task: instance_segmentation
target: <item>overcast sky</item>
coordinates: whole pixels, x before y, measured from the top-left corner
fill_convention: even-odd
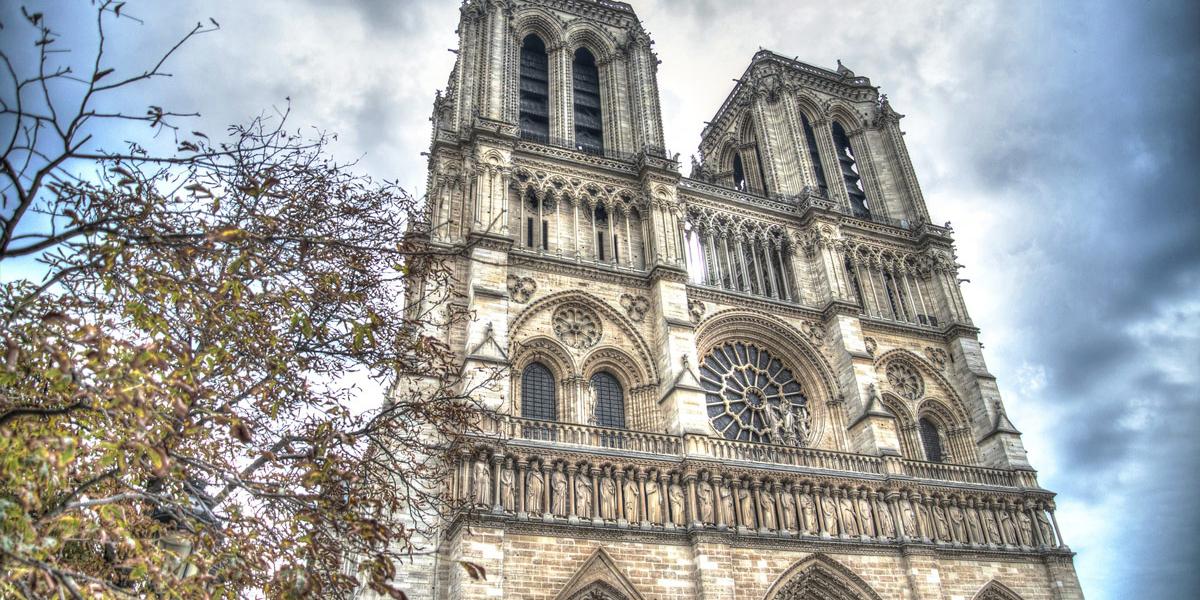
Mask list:
[[[1200,136],[1196,102],[1200,72],[1200,2],[823,2],[648,0],[632,3],[656,42],[667,146],[685,157],[695,151],[700,131],[760,46],[828,68],[838,59],[888,93],[902,120],[910,152],[934,220],[954,225],[969,309],[982,334],[986,356],[1044,486],[1059,493],[1059,518],[1088,598],[1200,598],[1200,514],[1193,496],[1200,490],[1200,375],[1200,180]],[[111,40],[117,67],[165,48],[198,20],[217,19],[222,29],[189,43],[169,65],[176,76],[136,101],[203,112],[199,127],[211,132],[292,100],[294,125],[311,125],[340,134],[337,152],[374,177],[397,180],[415,193],[423,192],[431,103],[453,65],[458,1],[290,1],[263,2],[131,2],[125,9],[148,23],[122,25]],[[15,25],[14,3],[0,10],[6,37]],[[87,22],[64,15],[58,27],[68,31]]]

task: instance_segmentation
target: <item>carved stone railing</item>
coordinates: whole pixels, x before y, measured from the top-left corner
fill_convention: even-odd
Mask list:
[[[951,481],[972,484],[1009,487],[1036,487],[1036,479],[1032,471],[1015,471],[974,466],[926,462],[907,459],[903,461],[904,474],[915,478],[944,481]]]
[[[864,455],[786,446],[738,441],[696,435],[689,448],[695,454],[707,455],[719,460],[729,460],[860,473],[879,474],[884,473],[882,458]]]
[[[675,436],[619,429],[580,425],[576,424],[508,417],[498,423],[502,438],[598,448],[604,448],[629,452],[640,452],[661,455],[680,456],[683,449],[682,438]]]

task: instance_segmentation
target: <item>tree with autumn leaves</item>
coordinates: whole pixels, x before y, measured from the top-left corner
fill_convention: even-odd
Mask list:
[[[150,103],[115,111],[110,100],[166,74],[173,53],[219,25],[203,22],[141,67],[107,64],[104,45],[113,26],[127,35],[140,25],[115,2],[92,4],[97,45],[91,48],[59,35],[43,15],[23,9],[23,21],[4,23],[6,35],[27,35],[30,48],[19,56],[4,53],[0,73],[0,189],[0,343],[4,344],[0,396],[0,597],[348,597],[364,585],[398,598],[405,594],[390,585],[397,562],[414,550],[413,537],[447,505],[442,489],[427,484],[444,478],[443,456],[469,431],[477,413],[454,355],[437,333],[467,315],[444,312],[453,287],[446,259],[467,250],[429,245],[425,205],[395,185],[361,177],[329,157],[330,136],[289,131],[284,109],[212,136],[188,128],[189,116]],[[145,132],[147,142],[104,139],[112,124]],[[82,52],[95,53],[85,73],[62,61]]]

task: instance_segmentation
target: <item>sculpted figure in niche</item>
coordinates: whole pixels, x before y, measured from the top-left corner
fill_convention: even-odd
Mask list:
[[[734,505],[732,493],[728,485],[721,485],[719,488],[720,501],[725,518],[732,520],[735,514],[734,509]],[[728,525],[733,525],[733,523],[728,523]]]
[[[646,486],[647,520],[653,523],[663,523],[662,512],[662,498],[658,482],[653,477],[645,483]]]
[[[575,493],[576,497],[575,508],[578,516],[587,518],[592,516],[592,492],[590,480],[585,474],[579,474],[576,479],[576,488]]]
[[[552,488],[553,500],[552,511],[555,515],[562,516],[567,516],[567,493],[568,481],[560,466],[554,473],[552,477]]]
[[[1015,524],[1012,519],[1010,513],[1006,510],[1000,510],[1000,523],[1003,534],[1004,534],[1006,543],[1016,545],[1018,541],[1018,538]]]
[[[623,490],[624,517],[627,521],[634,522],[638,521],[638,487],[637,482],[631,479],[626,479]]]
[[[775,500],[772,492],[764,489],[759,493],[760,501],[760,512],[762,516],[762,526],[767,529],[772,530],[776,529],[775,508]]]
[[[909,500],[903,500],[901,513],[902,525],[906,536],[913,537],[920,537],[920,533],[917,529],[915,513]]]
[[[500,486],[501,504],[506,511],[515,511],[515,479],[513,469],[507,466],[501,470],[500,481]]]
[[[822,528],[822,533],[827,533],[833,535],[837,535],[837,517],[838,509],[833,499],[828,497],[821,498],[822,515],[823,519]]]
[[[527,483],[526,508],[529,513],[539,514],[543,512],[544,508],[543,504],[545,484],[542,473],[536,469],[531,469]]]
[[[914,503],[914,511],[916,515],[918,537],[929,539],[934,537],[934,533],[930,521],[930,516],[928,512],[928,508],[918,501]]]
[[[950,507],[949,512],[951,527],[951,533],[954,541],[962,543],[967,540],[965,518],[960,508],[956,505]]]
[[[871,537],[875,537],[874,524],[872,518],[872,511],[868,500],[864,498],[860,498],[858,501],[862,523],[862,534]]]
[[[950,530],[948,521],[944,507],[940,506],[933,507],[934,516],[935,530],[939,540],[946,541],[950,540]]]
[[[1002,541],[997,521],[994,512],[990,509],[986,509],[982,511],[984,518],[985,527],[988,537],[988,542],[1001,545]]]
[[[699,487],[700,520],[704,523],[709,524],[714,524],[715,522],[713,493],[710,484],[706,482],[702,482]]]
[[[756,528],[756,522],[753,502],[751,498],[751,494],[749,489],[743,487],[738,489],[738,498],[741,511],[741,524],[748,528]]]
[[[895,526],[891,512],[886,505],[881,503],[880,508],[875,512],[878,516],[882,535],[888,538],[895,538],[896,534]]]
[[[1018,513],[1018,518],[1020,538],[1022,545],[1027,546],[1032,546],[1032,522],[1026,511],[1023,510]]]
[[[683,507],[684,501],[684,496],[682,488],[677,481],[671,484],[669,490],[669,501],[671,512],[671,519],[673,524],[681,525],[685,523],[684,518],[684,511]]]
[[[782,517],[782,521],[780,527],[787,530],[793,530],[797,529],[796,522],[795,499],[790,491],[784,491],[781,493],[780,506]]]
[[[817,534],[817,519],[816,508],[810,495],[806,493],[800,496],[801,515],[803,520],[802,527],[803,531],[808,534]]]
[[[611,477],[606,475],[601,479],[600,488],[600,510],[602,518],[610,520],[615,519],[615,497],[616,489],[614,481]]]
[[[480,505],[491,505],[491,478],[489,466],[485,460],[476,460],[473,466],[472,486],[474,491],[473,496],[474,503]]]
[[[843,498],[840,501],[843,530],[846,535],[855,536],[859,535],[859,531],[857,521],[854,512],[854,508],[849,499]]]
[[[966,519],[971,543],[987,543],[983,537],[979,522],[978,513],[974,507],[968,507],[965,512]]]
[[[1041,538],[1041,544],[1049,546],[1057,546],[1050,522],[1044,511],[1036,510],[1035,515],[1038,522],[1038,527]]]

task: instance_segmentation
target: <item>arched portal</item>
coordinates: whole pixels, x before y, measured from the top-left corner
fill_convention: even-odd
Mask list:
[[[880,600],[880,596],[876,593],[860,578],[841,564],[822,554],[816,554],[796,564],[785,572],[766,594],[764,600]]]

